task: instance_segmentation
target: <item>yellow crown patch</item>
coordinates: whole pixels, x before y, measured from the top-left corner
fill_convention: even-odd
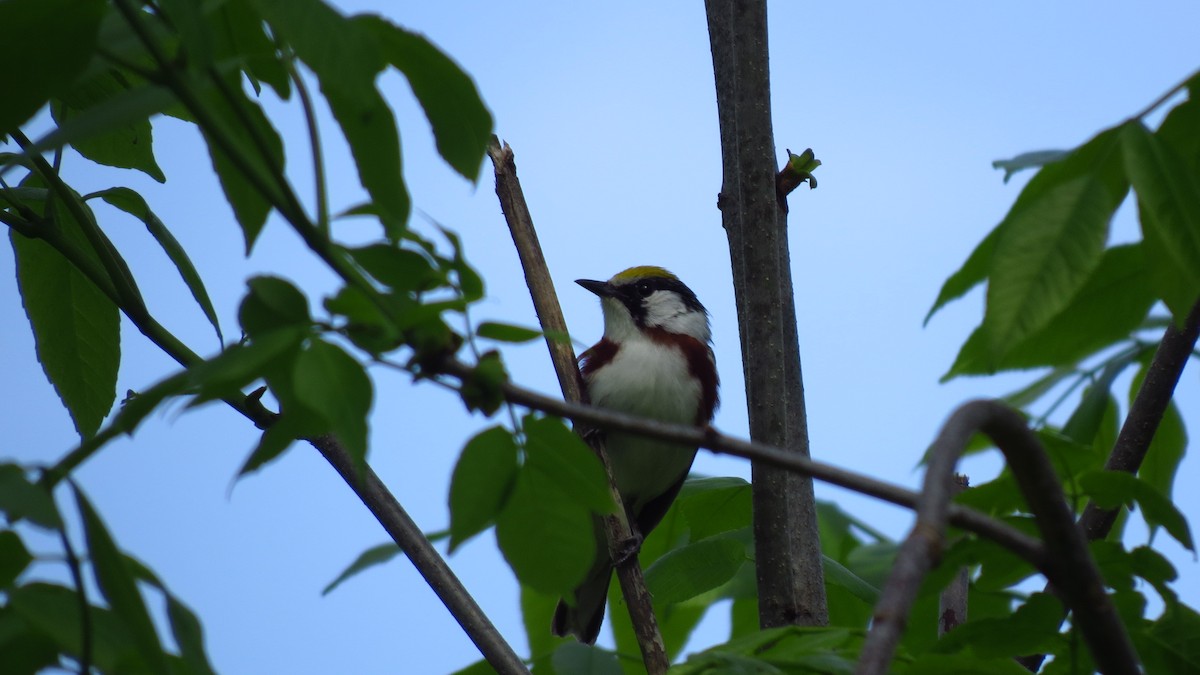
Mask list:
[[[617,274],[610,279],[610,283],[618,284],[627,283],[637,279],[654,277],[665,278],[678,281],[677,277],[662,267],[654,266],[636,266],[627,269]]]

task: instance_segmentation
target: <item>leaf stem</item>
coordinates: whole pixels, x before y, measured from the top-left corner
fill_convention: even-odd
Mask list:
[[[330,237],[330,216],[328,202],[328,194],[319,129],[311,96],[301,74],[296,66],[294,57],[289,54],[286,58],[287,68],[298,94],[306,121],[312,157],[317,205],[316,208],[317,214],[316,226],[326,237]]]

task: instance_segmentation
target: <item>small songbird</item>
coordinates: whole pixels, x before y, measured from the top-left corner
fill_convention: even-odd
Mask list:
[[[604,321],[603,339],[580,355],[580,371],[591,403],[599,407],[670,423],[704,426],[711,422],[718,402],[718,378],[712,349],[708,315],[694,293],[676,277],[660,267],[645,266],[629,268],[606,281],[580,280],[576,282],[601,298]],[[674,444],[611,431],[604,437],[612,472],[635,536],[645,537],[658,524],[681,489],[696,454],[696,446]],[[601,522],[596,520],[597,557],[581,585],[558,605],[551,628],[557,636],[572,634],[583,643],[594,644],[601,626],[613,567]]]

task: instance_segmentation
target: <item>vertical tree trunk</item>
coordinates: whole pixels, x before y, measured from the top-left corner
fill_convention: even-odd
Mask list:
[[[765,0],[706,0],[719,114],[724,179],[718,203],[729,240],[743,360],[751,438],[808,456],[809,448],[786,228],[787,208],[776,192],[776,158],[771,119]],[[753,505],[761,626],[767,627],[791,624],[825,625],[828,621],[812,479],[754,463],[753,468]]]

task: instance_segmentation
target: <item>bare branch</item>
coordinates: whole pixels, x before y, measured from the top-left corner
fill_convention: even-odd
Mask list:
[[[1002,452],[1036,521],[1049,557],[1049,568],[1043,571],[1056,586],[1065,605],[1075,612],[1076,621],[1100,671],[1107,674],[1139,673],[1137,654],[1110,600],[1096,564],[1066,502],[1054,470],[1040,444],[1018,413],[998,402],[978,400],[963,404],[948,420],[930,451],[930,461],[917,510],[917,521],[899,551],[875,611],[874,623],[862,650],[856,673],[867,675],[886,673],[922,580],[941,553],[949,508],[954,492],[953,471],[971,436],[978,430],[987,435]]]
[[[506,142],[502,147],[494,135],[488,147],[496,178],[496,191],[522,264],[527,283],[565,400],[582,404],[588,399],[577,365],[576,355],[570,341],[564,338],[568,333],[557,297],[516,172],[514,154]],[[646,588],[643,573],[635,555],[628,555],[628,544],[636,539],[625,517],[625,509],[610,468],[602,437],[595,434],[581,434],[603,464],[609,480],[609,490],[617,507],[616,514],[603,518],[610,558],[617,562],[616,571],[648,674],[655,675],[667,672],[669,662],[653,610],[652,599]]]
[[[723,434],[711,427],[701,428],[669,424],[585,405],[570,403],[509,383],[500,386],[504,397],[509,402],[600,428],[638,434],[647,437],[680,444],[693,444],[718,454],[727,454],[761,462],[780,469],[798,473],[906,508],[916,509],[920,495],[905,488],[791,453],[780,448]],[[948,510],[948,522],[996,542],[1028,562],[1041,572],[1047,573],[1051,563],[1042,543],[1012,527],[970,508],[951,503]],[[448,361],[442,364],[442,372],[460,378],[470,376],[471,367],[460,362]]]
[[[765,0],[705,0],[713,61],[721,141],[723,180],[718,205],[728,237],[742,351],[751,438],[783,448],[803,458],[810,454],[788,245],[786,203],[777,195],[776,160],[771,114]],[[753,466],[753,511],[760,624],[763,628],[792,624],[817,626],[829,623],[812,480],[807,476],[755,462]]]

